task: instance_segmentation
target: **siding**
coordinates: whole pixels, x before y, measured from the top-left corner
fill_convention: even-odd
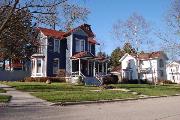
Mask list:
[[[60,40],[60,53],[56,52],[54,52],[54,39],[52,38],[48,38],[48,44],[47,57],[48,55],[47,60],[47,76],[57,76],[53,74],[53,62],[54,58],[59,58],[59,69],[65,69],[66,67],[66,47],[67,45],[66,40]]]

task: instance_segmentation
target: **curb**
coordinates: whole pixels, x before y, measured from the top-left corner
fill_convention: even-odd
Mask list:
[[[127,101],[133,101],[138,100],[149,99],[160,98],[171,97],[180,96],[180,94],[174,94],[176,95],[171,95],[167,96],[169,95],[155,96],[150,96],[146,97],[134,98],[120,99],[106,100],[91,101],[87,101],[77,102],[61,102],[53,103],[49,106],[61,106],[76,105],[80,105],[89,104],[104,103],[116,102]]]

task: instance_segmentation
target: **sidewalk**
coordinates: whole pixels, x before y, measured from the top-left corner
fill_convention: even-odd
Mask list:
[[[22,92],[11,87],[7,85],[0,84],[0,88],[2,88],[6,90],[8,92],[4,93],[7,95],[11,95],[12,96],[11,100],[8,104],[8,106],[19,106],[23,107],[26,106],[47,106],[52,104],[53,103],[49,102],[46,101],[35,97],[26,92]]]

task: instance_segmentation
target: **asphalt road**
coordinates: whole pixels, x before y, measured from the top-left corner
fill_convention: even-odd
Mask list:
[[[51,107],[46,106],[16,107],[0,107],[0,120],[180,120],[180,96],[178,97],[158,98],[145,100],[129,101],[119,102],[95,104],[83,105],[61,106],[54,106],[56,107],[50,106]]]

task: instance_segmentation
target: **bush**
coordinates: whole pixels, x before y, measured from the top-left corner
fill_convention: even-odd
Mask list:
[[[50,80],[52,82],[65,82],[66,81],[64,77],[26,77],[24,80],[24,82],[47,82],[45,81]]]
[[[176,84],[172,82],[173,81],[167,80],[160,80],[159,79],[158,84]]]
[[[110,75],[102,77],[103,84],[117,84],[118,82],[118,76],[114,75]]]
[[[124,79],[123,78],[122,83],[131,84],[138,84],[140,81],[140,84],[149,84],[151,83],[147,80],[130,80]]]

